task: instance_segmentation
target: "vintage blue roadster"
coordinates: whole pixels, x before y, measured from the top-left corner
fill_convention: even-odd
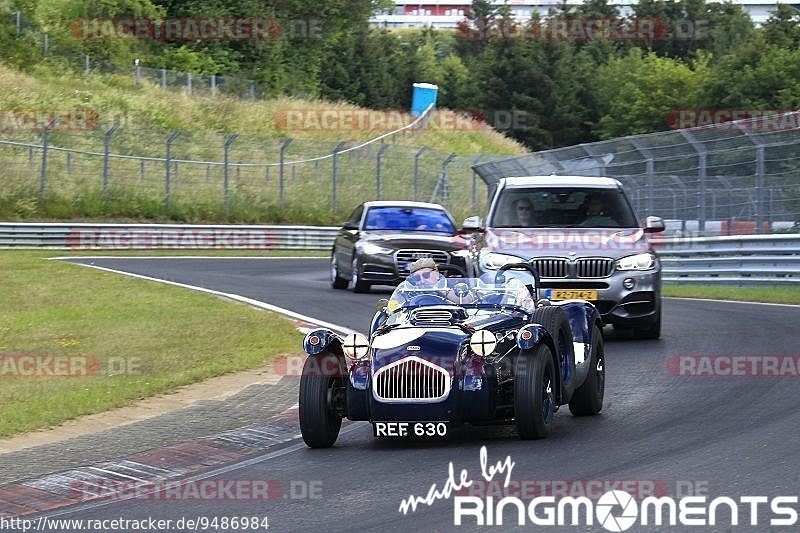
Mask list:
[[[343,419],[372,422],[375,437],[443,437],[455,425],[514,424],[521,439],[535,439],[547,437],[559,406],[568,405],[573,415],[593,415],[602,411],[605,375],[601,318],[593,304],[579,299],[552,303],[538,297],[539,274],[529,263],[509,264],[480,278],[444,277],[432,281],[409,279],[396,288],[390,299],[381,301],[371,323],[369,337],[356,333],[342,337],[327,329],[315,329],[306,335],[303,346],[308,354],[300,381],[299,418],[302,436],[308,446],[315,448],[331,447],[337,439]]]

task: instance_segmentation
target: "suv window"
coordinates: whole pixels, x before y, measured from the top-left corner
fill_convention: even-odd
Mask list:
[[[538,228],[547,227],[561,228],[566,227],[607,228],[631,228],[639,226],[630,205],[622,191],[618,189],[551,187],[537,187],[533,188],[509,188],[502,191],[489,222],[490,227]]]

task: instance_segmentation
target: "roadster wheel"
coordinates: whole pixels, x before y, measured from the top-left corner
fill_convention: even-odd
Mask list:
[[[332,288],[337,289],[346,289],[348,285],[348,280],[339,276],[338,267],[334,252],[331,258],[331,268],[330,266],[331,284]]]
[[[520,437],[525,440],[544,438],[549,434],[555,413],[556,403],[556,374],[550,349],[544,345],[540,345],[530,354],[521,354],[517,356],[514,386],[514,405],[516,426]]]
[[[364,293],[369,292],[370,284],[363,282],[360,278],[359,272],[358,261],[357,257],[353,257],[350,285],[354,293]]]
[[[541,324],[550,334],[553,340],[559,365],[559,371],[561,375],[563,383],[568,384],[574,378],[575,372],[575,367],[574,348],[572,342],[572,332],[567,318],[564,312],[560,307],[554,306],[544,306],[536,309],[532,322]]]
[[[326,354],[314,357],[308,357],[304,365],[300,381],[299,394],[299,422],[303,440],[311,448],[324,448],[331,447],[337,440],[342,421],[342,416],[338,405],[341,401],[341,395],[343,391],[343,383],[344,370],[341,359],[337,356],[332,354]]]
[[[575,392],[569,404],[570,412],[576,416],[594,415],[599,413],[603,406],[605,379],[604,347],[601,330],[595,325],[592,332],[592,345],[589,372],[585,381]]]

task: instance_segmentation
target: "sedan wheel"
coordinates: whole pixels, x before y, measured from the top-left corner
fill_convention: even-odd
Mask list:
[[[351,276],[350,285],[353,291],[357,293],[364,293],[368,292],[370,288],[370,284],[362,281],[360,278],[359,273],[358,262],[357,258],[354,258],[352,264],[352,271]]]
[[[346,289],[348,285],[348,280],[339,276],[338,268],[336,258],[335,259],[335,252],[332,256],[331,261],[330,271],[331,283],[332,288],[337,289]]]

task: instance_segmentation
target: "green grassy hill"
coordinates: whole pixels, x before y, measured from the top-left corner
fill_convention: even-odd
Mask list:
[[[42,161],[41,149],[0,144],[0,162],[5,170],[0,192],[0,218],[8,220],[86,219],[97,220],[170,220],[192,222],[220,222],[335,223],[358,202],[375,198],[378,143],[338,157],[337,209],[331,207],[333,165],[331,159],[285,166],[285,208],[279,208],[278,168],[257,165],[278,162],[281,143],[288,138],[295,139],[286,152],[286,162],[330,154],[339,142],[346,141],[345,148],[380,135],[384,130],[315,127],[315,120],[306,121],[306,127],[285,129],[287,112],[318,120],[325,111],[341,117],[360,109],[345,103],[287,98],[259,101],[165,91],[147,82],[136,88],[133,76],[89,74],[81,77],[70,71],[41,65],[24,74],[0,63],[0,108],[7,114],[0,140],[41,144],[42,132],[20,129],[8,121],[8,113],[23,110],[65,111],[84,108],[97,113],[102,126],[93,131],[58,130],[51,133],[44,198],[38,199]],[[525,148],[481,123],[441,115],[432,117],[429,127],[388,138],[381,161],[382,199],[412,199],[414,160],[420,146],[429,148],[419,159],[418,199],[430,200],[444,158],[451,153],[459,154],[448,167],[449,206],[458,217],[471,213],[473,175],[469,167],[478,154],[507,155],[523,153]],[[110,153],[158,158],[164,158],[166,139],[172,131],[182,130],[172,148],[172,158],[209,163],[180,163],[171,168],[170,199],[166,202],[165,161],[109,158],[109,183],[103,195],[103,130],[114,121],[123,125],[111,138]],[[211,163],[223,161],[223,142],[229,133],[240,134],[230,149],[229,162],[252,165],[229,168],[229,210],[223,209],[223,166]],[[477,196],[479,207],[485,199],[485,189],[479,182]],[[56,147],[75,148],[91,154],[68,154]]]

